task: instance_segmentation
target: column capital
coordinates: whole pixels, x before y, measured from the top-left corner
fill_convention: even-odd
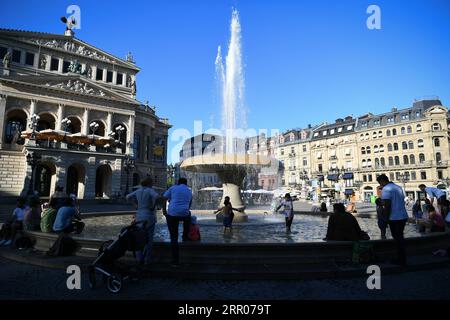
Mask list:
[[[33,98],[31,99],[30,100],[31,105],[32,104],[35,104],[39,101],[37,99]]]
[[[5,100],[7,99],[8,95],[3,93],[0,93],[0,101]]]

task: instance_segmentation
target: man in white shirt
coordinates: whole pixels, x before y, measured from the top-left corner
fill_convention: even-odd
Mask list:
[[[405,206],[404,193],[402,188],[390,181],[388,177],[384,174],[377,177],[378,182],[382,188],[381,197],[383,201],[383,215],[389,219],[389,228],[397,246],[398,258],[392,261],[392,263],[400,265],[406,265],[406,256],[404,234],[404,229],[408,218],[408,214]]]
[[[434,206],[438,210],[441,215],[443,214],[445,210],[443,210],[445,205],[446,196],[446,192],[443,190],[433,187],[428,187],[424,184],[420,184],[419,187],[420,190],[427,195],[430,200],[432,206]],[[437,206],[434,205],[434,200],[436,199]]]

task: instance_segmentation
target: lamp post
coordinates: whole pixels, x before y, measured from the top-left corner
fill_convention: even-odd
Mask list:
[[[34,192],[34,183],[35,169],[38,162],[39,162],[41,158],[42,157],[35,152],[33,152],[29,151],[26,157],[27,164],[30,165],[32,170],[31,175],[30,182],[27,195],[32,195]]]
[[[129,176],[130,172],[134,169],[135,165],[134,166],[135,162],[133,158],[132,158],[128,155],[126,155],[124,159],[124,167],[126,174],[126,187],[125,194],[126,196],[129,192]]]
[[[408,175],[407,175],[403,173],[399,174],[399,181],[403,184],[403,188],[405,191],[406,185],[405,187],[406,182],[408,182],[410,180]],[[406,194],[406,191],[405,192]]]
[[[71,123],[71,120],[67,118],[64,118],[61,122],[63,126],[64,130],[64,136],[63,141],[66,141],[66,138],[67,130],[69,127]]]
[[[92,140],[93,144],[95,140],[95,133],[98,129],[99,128],[99,124],[96,122],[92,122],[89,126],[92,132]]]
[[[118,136],[118,140],[117,140],[120,147],[121,143],[121,136],[124,131],[125,131],[125,127],[121,126],[123,125],[118,125],[120,126],[117,126],[115,130]]]
[[[40,118],[37,114],[33,114],[31,117],[31,121],[29,124],[30,129],[32,129],[32,131],[30,135],[30,140],[36,140],[37,132],[37,130],[36,132],[38,122],[40,119]]]

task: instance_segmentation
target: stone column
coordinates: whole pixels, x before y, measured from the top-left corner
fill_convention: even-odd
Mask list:
[[[103,69],[103,74],[102,81],[106,83],[107,79],[107,69],[105,69],[107,68]]]
[[[130,115],[128,123],[127,140],[127,149],[126,153],[132,155],[130,156],[134,156],[133,144],[134,142],[134,115]]]
[[[80,132],[84,135],[88,135],[89,131],[89,109],[86,108],[84,111],[83,118],[82,131]]]
[[[62,73],[63,71],[63,59],[61,58],[57,59],[59,60],[58,69],[58,73]]]
[[[105,137],[108,137],[108,135],[111,131],[112,133],[112,113],[110,112],[108,112],[106,123]]]
[[[50,71],[51,67],[51,56],[49,55],[45,55],[46,60],[46,64],[45,69],[46,71]]]
[[[95,65],[93,65],[91,66],[92,70],[92,76],[91,80],[96,80],[97,70],[97,66]]]
[[[29,117],[27,122],[27,126],[26,130],[31,130],[30,127],[31,122],[31,118],[36,112],[36,100],[32,99],[30,103],[30,108]]]
[[[64,113],[65,105],[63,104],[59,104],[58,106],[57,117],[55,125],[55,130],[62,130],[62,121],[64,118]]]
[[[117,71],[113,71],[113,77],[112,82],[115,86],[117,83]]]
[[[6,122],[5,116],[6,104],[7,96],[4,94],[0,94],[0,150],[2,147],[3,139],[5,120]]]

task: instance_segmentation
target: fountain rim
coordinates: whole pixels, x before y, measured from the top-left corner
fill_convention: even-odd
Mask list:
[[[231,170],[241,168],[269,167],[274,159],[263,155],[259,155],[230,153],[220,153],[212,155],[202,155],[194,156],[184,160],[180,166],[181,169],[193,172],[214,173],[220,170]]]

